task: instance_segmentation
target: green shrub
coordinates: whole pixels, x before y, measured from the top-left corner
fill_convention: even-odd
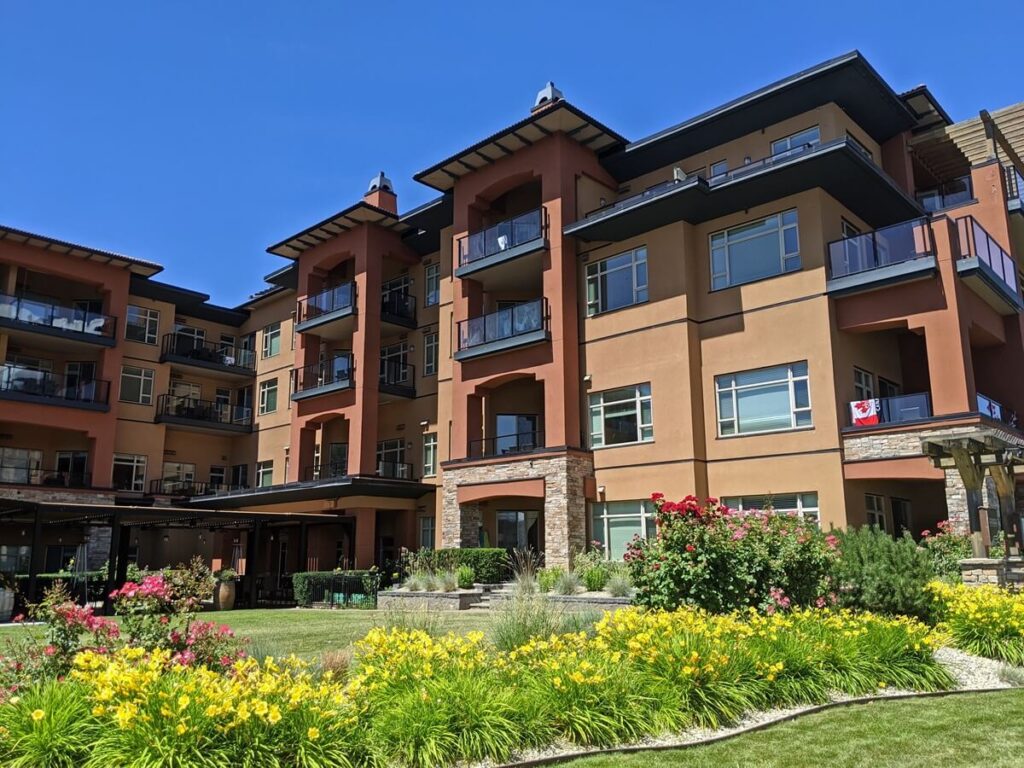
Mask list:
[[[458,575],[452,571],[446,571],[435,576],[435,585],[437,590],[446,593],[456,591],[459,587],[459,582]]]
[[[101,725],[90,715],[91,704],[82,686],[68,681],[52,681],[29,689],[11,702],[0,704],[0,763],[11,768],[76,768],[86,763],[93,744],[101,731]]]
[[[558,576],[553,585],[553,591],[559,595],[573,595],[577,593],[581,586],[581,578],[574,572],[561,572]]]
[[[464,564],[455,569],[459,589],[472,589],[474,585],[476,578],[474,569],[470,566]]]
[[[950,521],[940,521],[937,525],[937,532],[926,530],[921,532],[921,543],[930,556],[935,574],[939,579],[951,583],[958,583],[962,581],[962,576],[959,561],[972,557],[972,549],[970,536],[966,534],[959,534],[953,531]],[[1002,557],[1002,552],[997,552],[996,557]]]
[[[537,573],[537,583],[539,590],[543,593],[551,592],[555,583],[564,572],[564,569],[560,567],[546,567],[540,569]]]
[[[610,577],[605,585],[605,590],[613,597],[629,597],[632,593],[632,584],[627,575],[621,574],[615,574]]]
[[[317,571],[315,572],[299,572],[292,575],[292,582],[294,598],[298,606],[307,607],[312,605],[315,599],[324,599],[321,595],[336,594],[366,594],[364,579],[370,572],[366,571]]]
[[[834,577],[840,604],[847,607],[892,615],[899,614],[927,619],[931,611],[931,601],[924,588],[935,578],[932,559],[927,551],[917,546],[908,533],[898,540],[876,527],[864,527],[837,533],[840,556],[835,564]]]
[[[510,651],[524,645],[533,638],[544,637],[561,633],[565,627],[563,610],[541,595],[519,595],[507,600],[495,611],[496,615],[491,631],[493,643],[499,650]]]
[[[587,591],[599,591],[603,590],[609,578],[609,574],[606,568],[602,566],[595,566],[585,570],[582,576],[583,583]]]
[[[451,548],[434,550],[420,550],[406,556],[403,564],[407,572],[418,570],[426,570],[436,572],[455,570],[464,565],[473,569],[476,581],[487,584],[500,583],[508,580],[511,574],[507,551],[502,548]]]

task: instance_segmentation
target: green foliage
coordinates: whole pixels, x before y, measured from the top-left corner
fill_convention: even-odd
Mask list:
[[[423,549],[403,555],[403,569],[408,573],[415,571],[424,571],[436,573],[446,571],[456,571],[462,565],[473,569],[475,580],[482,583],[491,584],[504,582],[510,577],[511,571],[506,550],[499,548],[452,548],[432,550]]]
[[[1024,594],[1012,592],[994,585],[982,585],[970,586],[937,581],[928,585],[928,591],[933,603],[934,614],[938,621],[938,629],[949,637],[954,646],[972,654],[1002,661],[1018,666],[1024,666]]]
[[[838,533],[840,559],[835,563],[834,576],[840,603],[847,607],[894,615],[898,614],[926,618],[930,615],[931,601],[924,588],[935,578],[933,561],[928,552],[918,546],[908,534],[897,540],[875,527],[865,527]]]
[[[566,596],[575,595],[579,590],[582,585],[582,581],[578,575],[574,572],[563,572],[559,574],[553,585],[552,590],[555,594]]]
[[[540,592],[544,593],[551,592],[555,584],[565,571],[560,567],[554,566],[542,568],[537,572],[537,584]]]
[[[631,582],[627,574],[613,574],[608,580],[605,585],[605,590],[613,597],[630,597],[633,591]]]
[[[51,681],[28,689],[0,706],[0,763],[9,768],[78,768],[86,763],[93,744],[101,730],[100,724],[89,715],[91,706],[85,691],[78,684],[67,681]]]
[[[555,606],[542,595],[519,595],[507,600],[498,608],[494,609],[495,617],[491,633],[493,643],[499,650],[510,651],[525,644],[535,637],[545,637],[562,632],[566,627],[563,610]]]
[[[969,535],[956,533],[948,521],[940,521],[936,533],[928,530],[922,531],[922,544],[932,560],[932,567],[937,578],[950,583],[960,583],[962,579],[959,561],[971,557],[972,553],[971,539]],[[996,557],[1002,557],[1000,552]]]
[[[583,583],[587,591],[600,591],[604,589],[609,577],[608,571],[603,566],[596,566],[587,569],[582,576]]]
[[[363,579],[371,572],[365,571],[318,571],[314,572],[300,572],[292,575],[292,583],[294,596],[297,604],[303,607],[308,607],[312,605],[315,599],[324,599],[320,596],[334,592],[340,594],[367,594]]]
[[[446,571],[436,576],[436,585],[438,590],[442,592],[455,592],[459,587],[458,575],[452,571]]]
[[[455,571],[457,577],[458,587],[461,589],[472,589],[476,579],[475,571],[471,566],[463,564],[457,567]]]

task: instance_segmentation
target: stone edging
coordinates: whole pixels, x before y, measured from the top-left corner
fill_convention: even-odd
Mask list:
[[[574,752],[542,757],[524,761],[501,764],[496,768],[530,768],[557,764],[585,758],[606,755],[689,749],[714,744],[747,734],[765,730],[776,725],[793,721],[814,714],[838,708],[881,702],[928,698],[939,698],[959,695],[997,693],[1016,690],[1012,687],[967,689],[918,693],[897,694],[886,696],[869,696],[831,702],[813,706],[724,734],[694,741],[675,744],[637,745]]]

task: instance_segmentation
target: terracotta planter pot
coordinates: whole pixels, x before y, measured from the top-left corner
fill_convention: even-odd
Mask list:
[[[213,597],[215,609],[219,611],[228,611],[234,608],[236,596],[236,583],[233,581],[229,582],[220,582],[216,584]]]

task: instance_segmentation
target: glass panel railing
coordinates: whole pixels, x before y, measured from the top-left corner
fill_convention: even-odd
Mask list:
[[[862,427],[884,424],[893,424],[925,420],[932,416],[932,412],[929,393],[914,393],[884,398],[873,398],[849,403],[851,426]]]
[[[413,387],[415,379],[415,366],[399,358],[385,358],[380,361],[380,384],[383,385]]]
[[[413,468],[412,464],[399,462],[385,461],[377,461],[377,474],[381,477],[393,479],[413,480]]]
[[[468,458],[484,458],[502,456],[507,456],[530,452],[545,447],[543,430],[533,430],[511,434],[503,435],[470,441],[468,445]]]
[[[1007,190],[1007,197],[1009,201],[1017,200],[1021,200],[1024,195],[1024,175],[1014,166],[1004,166]]]
[[[517,336],[541,330],[546,327],[548,313],[546,297],[521,303],[478,317],[458,322],[458,339],[459,349],[463,350],[495,341],[513,338]]]
[[[350,386],[353,384],[354,360],[352,353],[342,353],[325,360],[293,370],[293,392],[300,392],[326,386],[345,383]]]
[[[829,278],[838,278],[916,259],[934,254],[931,226],[927,218],[919,218],[874,231],[834,241],[828,244]]]
[[[58,488],[88,488],[92,486],[91,474],[87,472],[61,469],[49,470],[28,466],[24,463],[0,463],[0,484],[35,485]]]
[[[341,285],[330,288],[320,293],[302,299],[298,302],[297,315],[297,322],[301,323],[338,310],[355,307],[356,289],[354,282],[346,282]]]
[[[187,396],[165,394],[158,397],[157,411],[159,415],[223,425],[252,426],[252,407],[203,400]]]
[[[186,497],[205,495],[209,495],[212,491],[208,483],[176,477],[151,480],[149,493],[153,495],[166,495]]]
[[[6,294],[0,294],[0,318],[31,326],[48,327],[65,331],[81,333],[104,338],[114,338],[116,323],[115,318],[101,314],[84,310]]]
[[[1017,414],[1012,410],[997,401],[978,392],[976,395],[978,412],[992,419],[1016,428],[1018,424]]]
[[[542,238],[546,228],[545,208],[539,208],[501,222],[482,231],[466,235],[458,241],[459,265],[465,265],[486,257],[508,250],[516,246]]]
[[[14,393],[48,399],[102,405],[108,403],[110,383],[104,380],[89,379],[79,375],[66,375],[43,371],[5,363],[0,369],[0,392]]]
[[[222,343],[207,341],[185,334],[172,333],[164,335],[162,342],[162,354],[196,361],[229,367],[255,370],[256,358],[254,351]]]
[[[956,220],[959,238],[960,258],[978,258],[1009,292],[1016,297],[1020,296],[1017,263],[972,216],[966,216]]]
[[[305,467],[303,473],[303,477],[304,481],[317,481],[334,479],[347,476],[348,472],[347,462],[331,462]]]
[[[397,291],[390,291],[382,295],[381,306],[381,312],[382,316],[390,316],[395,318],[407,320],[415,322],[416,312],[416,301],[414,296]]]

